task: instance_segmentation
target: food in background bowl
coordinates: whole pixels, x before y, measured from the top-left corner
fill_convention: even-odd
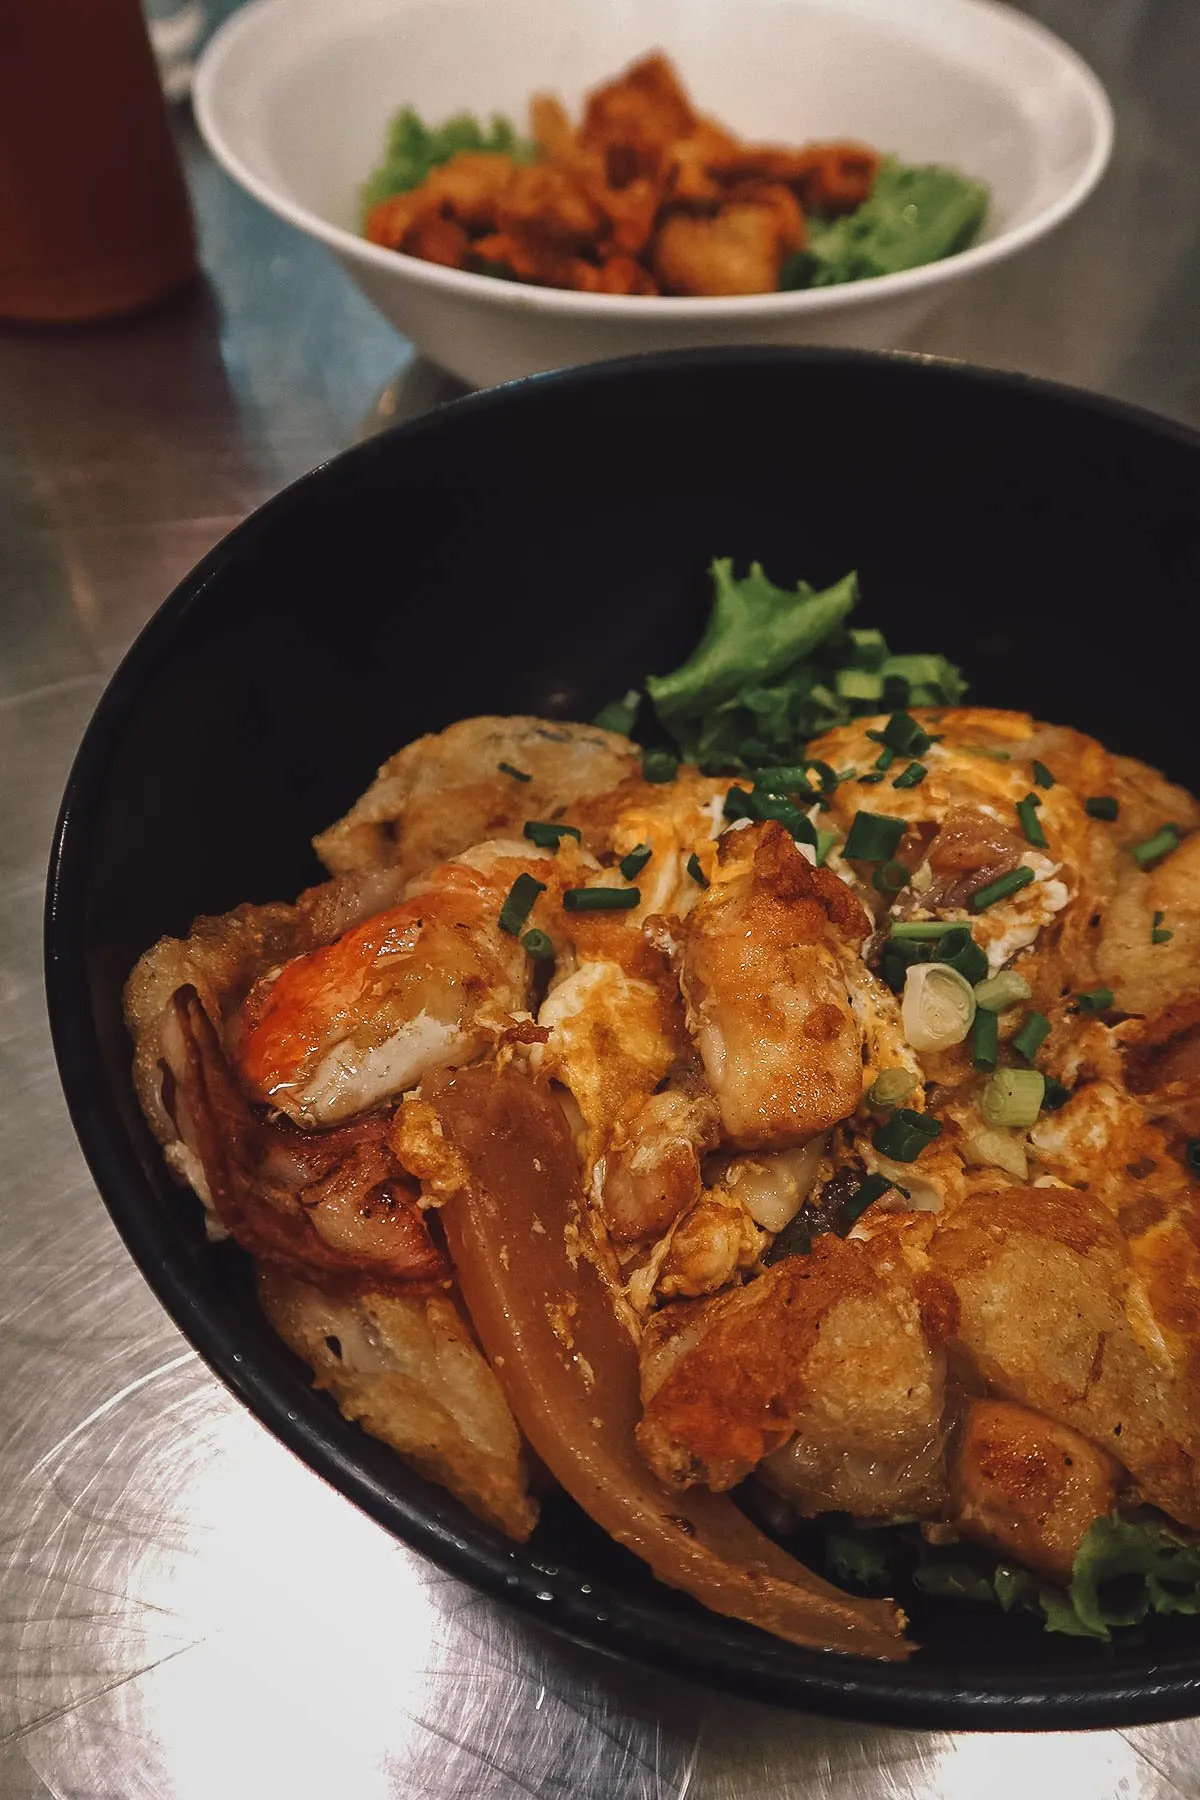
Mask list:
[[[987,210],[987,186],[944,167],[909,167],[856,143],[813,143],[799,148],[746,142],[695,109],[668,58],[653,53],[589,95],[577,128],[558,99],[544,93],[531,100],[529,140],[521,140],[508,120],[496,116],[486,130],[467,114],[430,130],[408,106],[393,120],[385,155],[364,193],[364,236],[374,244],[458,269],[595,294],[729,296],[823,287],[918,267],[961,251],[973,241]]]
[[[961,673],[940,654],[894,656],[879,632],[851,627],[855,578],[817,592],[716,563],[713,614],[692,657],[586,726],[523,718],[468,719],[399,751],[349,813],[315,841],[332,879],[289,905],[241,906],[145,953],[126,992],[140,1100],[173,1169],[258,1262],[264,1310],[345,1411],[516,1539],[536,1520],[524,1443],[594,1518],[673,1586],[793,1642],[893,1658],[907,1650],[894,1604],[840,1591],[754,1527],[728,1490],[785,1536],[812,1519],[805,1553],[852,1586],[918,1588],[1035,1612],[1048,1629],[1101,1638],[1148,1615],[1200,1607],[1200,1439],[1190,1323],[1200,1286],[1196,1247],[1198,804],[1148,767],[1023,713],[964,706]]]

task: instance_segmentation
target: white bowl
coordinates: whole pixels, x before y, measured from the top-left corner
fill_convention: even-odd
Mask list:
[[[963,279],[1038,240],[1078,207],[1102,175],[1112,144],[1112,113],[1099,80],[1072,50],[1038,24],[993,0],[252,0],[217,31],[198,68],[194,97],[200,129],[223,167],[265,205],[330,248],[380,312],[434,359],[472,385],[640,351],[718,344],[896,345]],[[980,242],[954,257],[913,270],[833,288],[737,298],[680,299],[601,296],[530,286],[445,268],[368,244],[356,234],[359,188],[380,156],[389,117],[407,103],[432,123],[458,111],[503,112],[523,126],[531,94],[550,89],[576,108],[584,92],[655,46],[672,55],[698,106],[749,138],[797,143],[814,138],[853,137],[912,162],[943,161],[990,183],[993,204]]]

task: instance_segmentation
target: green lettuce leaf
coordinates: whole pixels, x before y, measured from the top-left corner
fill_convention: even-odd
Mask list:
[[[713,603],[709,620],[696,650],[676,671],[648,678],[645,686],[659,716],[683,756],[715,772],[784,763],[798,755],[810,738],[857,715],[908,706],[954,704],[967,689],[959,670],[944,657],[930,654],[892,655],[880,631],[847,627],[846,622],[859,596],[854,573],[820,592],[803,582],[788,590],[772,583],[758,563],[738,577],[729,558],[712,563]],[[606,707],[601,717],[617,716]]]
[[[534,161],[536,147],[520,139],[510,121],[495,114],[486,129],[474,116],[465,113],[452,117],[437,127],[427,127],[412,107],[404,107],[391,120],[383,157],[364,185],[360,196],[363,216],[379,201],[419,186],[433,169],[461,151],[501,152],[521,161]]]
[[[971,1546],[931,1546],[913,1526],[863,1527],[838,1515],[823,1521],[825,1565],[832,1579],[878,1593],[906,1580],[925,1593],[999,1606],[1004,1612],[1025,1611],[1038,1615],[1045,1631],[1109,1642],[1113,1631],[1139,1624],[1152,1614],[1200,1613],[1200,1543],[1187,1539],[1162,1521],[1134,1521],[1116,1514],[1096,1518],[1081,1544],[1067,1589],[1055,1588],[1020,1566],[990,1557]]]
[[[870,197],[852,213],[826,220],[810,219],[808,246],[790,259],[783,272],[781,286],[785,289],[828,286],[901,271],[934,262],[967,248],[976,236],[988,209],[988,186],[944,167],[903,165],[889,158],[881,165]]]

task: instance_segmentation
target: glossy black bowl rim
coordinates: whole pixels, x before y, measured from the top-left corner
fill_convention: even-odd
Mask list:
[[[72,1121],[100,1193],[130,1253],[164,1307],[215,1373],[291,1451],[392,1533],[443,1568],[579,1643],[751,1698],[858,1720],[922,1728],[1057,1729],[1150,1723],[1200,1713],[1200,1643],[1192,1664],[1156,1669],[1149,1654],[1144,1673],[1107,1668],[998,1674],[974,1689],[955,1687],[944,1671],[797,1649],[712,1616],[701,1621],[658,1603],[656,1596],[619,1596],[598,1580],[595,1593],[568,1576],[546,1605],[557,1572],[533,1566],[528,1550],[505,1546],[482,1524],[433,1517],[412,1497],[390,1489],[350,1448],[328,1440],[328,1415],[314,1391],[296,1392],[271,1368],[256,1368],[238,1349],[236,1330],[208,1310],[189,1278],[186,1258],[164,1245],[161,1217],[107,1085],[105,1059],[93,1025],[84,943],[85,888],[96,796],[130,710],[158,656],[241,547],[261,532],[278,529],[320,489],[345,482],[383,456],[398,436],[413,441],[468,427],[475,415],[521,406],[528,395],[546,386],[575,390],[583,403],[590,389],[664,366],[700,373],[715,366],[918,367],[933,381],[1043,396],[1092,417],[1111,419],[1196,451],[1200,470],[1200,431],[1127,403],[1037,378],[924,355],[811,347],[736,347],[665,352],[527,377],[461,398],[345,450],[281,490],[216,545],[151,617],[113,674],[85,732],[67,782],[51,851],[45,913],[45,980],[54,1050]]]

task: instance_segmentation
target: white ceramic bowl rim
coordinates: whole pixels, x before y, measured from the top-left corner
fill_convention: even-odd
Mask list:
[[[1102,177],[1111,155],[1114,133],[1113,111],[1103,86],[1087,63],[1052,31],[999,0],[941,0],[945,9],[1003,17],[1009,28],[1039,42],[1074,79],[1091,128],[1091,150],[1073,181],[1035,216],[951,257],[901,272],[818,289],[733,297],[612,296],[539,286],[451,268],[378,246],[322,217],[267,182],[244,160],[220,126],[216,98],[229,66],[260,27],[262,18],[307,0],[249,0],[215,32],[197,66],[193,94],[197,123],[211,151],[224,170],[266,207],[344,257],[395,273],[399,263],[408,279],[461,296],[491,297],[523,310],[610,317],[672,319],[772,319],[873,304],[889,296],[902,296],[985,268],[1045,236],[1086,199]]]

